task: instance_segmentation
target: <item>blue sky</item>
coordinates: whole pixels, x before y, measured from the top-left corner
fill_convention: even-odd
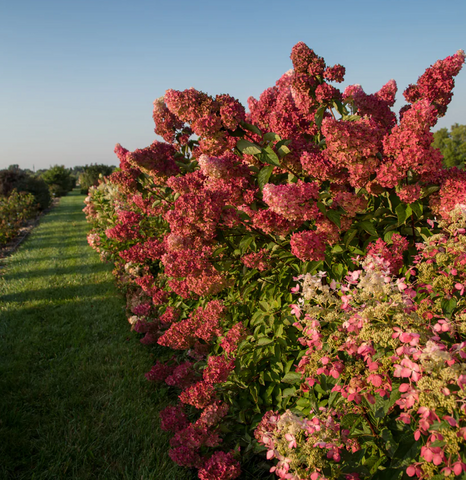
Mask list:
[[[398,82],[397,110],[403,105],[402,91],[438,59],[454,54],[459,49],[466,49],[466,2],[462,0],[364,0],[288,1],[238,0],[234,2],[212,1],[110,0],[0,0],[0,169],[12,164],[36,170],[58,164],[68,167],[93,163],[118,164],[113,149],[116,142],[131,150],[149,145],[153,140],[152,102],[169,88],[180,89],[194,87],[210,94],[229,93],[245,104],[250,95],[257,97],[291,67],[289,56],[294,44],[302,40],[330,64],[339,63],[345,66],[347,73],[344,85],[360,83],[368,94],[376,91],[392,77]],[[453,100],[446,115],[436,127],[449,127],[454,123],[466,124],[466,67],[457,77]]]

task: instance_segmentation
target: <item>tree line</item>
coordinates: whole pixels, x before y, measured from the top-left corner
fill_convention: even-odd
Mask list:
[[[450,130],[443,128],[433,133],[434,139],[433,146],[439,149],[444,157],[444,165],[447,167],[451,167],[455,166],[459,168],[463,169],[466,161],[466,125],[461,125],[456,123],[450,127]]]
[[[42,169],[35,172],[28,169],[22,169],[17,165],[11,165],[6,169],[0,170],[0,197],[9,197],[14,191],[28,193],[32,194],[39,209],[43,210],[49,206],[53,198],[65,196],[70,191],[77,186],[79,186],[82,194],[87,194],[90,187],[98,184],[100,178],[108,175],[112,173],[116,167],[100,164],[90,164],[92,165],[78,166],[69,169],[62,165],[57,165],[53,166],[48,169]]]

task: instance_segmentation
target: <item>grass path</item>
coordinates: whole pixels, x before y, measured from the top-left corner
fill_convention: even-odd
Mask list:
[[[82,210],[84,197],[75,191],[61,200],[60,204],[45,217],[16,254],[8,259],[0,274],[0,479],[80,479],[131,479],[190,480],[198,477],[191,472],[175,466],[167,456],[168,436],[158,430],[158,411],[165,405],[168,389],[156,388],[144,379],[142,373],[148,371],[153,363],[150,351],[140,346],[136,337],[130,333],[124,313],[124,303],[114,286],[110,265],[101,263],[98,255],[89,248],[86,241],[87,226]]]

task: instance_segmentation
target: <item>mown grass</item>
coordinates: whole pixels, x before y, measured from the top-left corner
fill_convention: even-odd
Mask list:
[[[82,209],[84,196],[73,192],[45,217],[16,254],[6,260],[0,274],[0,479],[166,479],[191,480],[198,477],[195,472],[177,467],[167,455],[169,436],[159,429],[158,412],[169,402],[170,390],[148,383],[142,375],[154,364],[153,351],[140,345],[136,335],[131,334],[124,313],[124,302],[114,286],[110,265],[102,263],[97,254],[88,247],[86,239],[87,227]]]

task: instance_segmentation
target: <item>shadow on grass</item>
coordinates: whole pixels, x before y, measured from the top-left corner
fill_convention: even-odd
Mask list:
[[[10,281],[22,279],[30,279],[42,277],[47,277],[67,275],[71,275],[80,271],[80,267],[71,267],[43,268],[33,269],[26,272],[17,272],[5,275],[5,280]],[[106,272],[110,269],[108,264],[101,263],[94,266],[91,274],[97,274],[101,272]],[[61,257],[62,260],[67,260],[71,258],[83,258],[83,256],[76,255],[78,256],[71,256]],[[0,300],[6,301],[10,300],[7,295],[4,299],[1,295]],[[105,283],[114,285],[113,280]],[[47,257],[52,260],[57,257]],[[83,265],[83,270],[87,267]],[[80,288],[79,291],[75,293],[79,295]],[[43,256],[40,260],[44,260]],[[84,285],[82,290],[85,290]]]
[[[75,287],[65,287],[58,278],[56,281],[52,281],[52,286],[51,287],[38,290],[28,290],[28,303],[47,302],[52,302],[67,300],[75,300],[80,298],[104,296],[114,289],[114,283],[111,281],[97,282],[93,283],[94,289]],[[21,292],[17,294],[7,294],[0,297],[0,301],[14,303],[24,303],[24,296]],[[18,275],[17,279],[21,279],[21,275]],[[23,276],[29,278],[32,276],[26,276]]]
[[[59,305],[55,303],[44,309],[21,308],[3,317],[6,327],[1,333],[0,370],[0,478],[11,479],[116,479],[159,478],[156,473],[169,458],[161,459],[155,452],[165,447],[169,438],[164,434],[152,434],[158,427],[158,409],[169,389],[155,389],[142,375],[152,363],[147,351],[139,350],[135,336],[129,335],[128,325],[118,303],[94,299],[91,303],[83,301]],[[163,465],[164,478],[187,478],[175,473],[174,465]]]

